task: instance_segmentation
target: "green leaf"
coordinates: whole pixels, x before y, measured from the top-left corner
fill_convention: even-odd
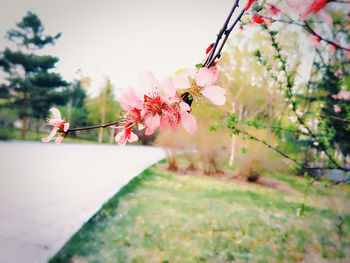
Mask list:
[[[241,153],[244,154],[248,152],[248,149],[243,147],[243,148],[240,149]]]
[[[260,50],[256,50],[254,53],[254,56],[259,57],[261,57],[261,53]]]
[[[201,63],[197,64],[194,66],[198,69],[199,69],[204,65]]]
[[[219,124],[215,123],[217,124],[214,124],[209,127],[210,131],[216,131],[219,126]]]

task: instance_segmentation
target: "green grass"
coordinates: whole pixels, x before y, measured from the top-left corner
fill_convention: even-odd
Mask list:
[[[14,128],[12,129],[8,129],[0,128],[0,140],[23,140],[21,137],[21,129]],[[49,133],[50,132],[45,132],[41,131],[37,132],[32,130],[27,130],[26,132],[25,141],[41,141],[41,138],[47,137]],[[93,140],[81,138],[71,137],[73,136],[69,136],[64,139],[64,143],[77,143],[82,144],[86,143],[91,144],[98,143],[97,141],[97,137]],[[52,141],[54,142],[54,138]]]
[[[50,262],[229,262],[318,262],[344,260],[349,255],[350,241],[349,186],[343,186],[327,189],[319,185],[312,186],[304,203],[304,193],[306,185],[306,179],[273,174],[269,176],[288,183],[301,194],[287,193],[259,186],[222,181],[208,177],[188,176],[178,176],[163,172],[154,167],[144,171],[141,175],[135,178],[115,196],[103,206],[103,208],[82,227]],[[297,216],[303,202],[305,206],[305,216]]]

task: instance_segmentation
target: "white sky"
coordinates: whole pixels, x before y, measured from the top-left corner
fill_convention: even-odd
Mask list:
[[[29,9],[39,16],[48,34],[63,33],[55,46],[49,46],[43,49],[42,53],[57,56],[60,60],[56,65],[58,70],[67,81],[72,80],[76,71],[80,68],[84,76],[90,76],[93,80],[91,93],[96,94],[100,87],[105,76],[109,76],[116,89],[122,89],[137,83],[138,73],[143,70],[152,71],[159,80],[170,75],[178,69],[192,67],[201,61],[205,54],[205,50],[209,44],[215,41],[216,36],[233,4],[233,0],[130,0],[101,0],[97,1],[79,0],[0,0],[0,51],[7,47],[13,47],[10,42],[3,37],[8,29],[14,28],[16,22],[19,22]]]

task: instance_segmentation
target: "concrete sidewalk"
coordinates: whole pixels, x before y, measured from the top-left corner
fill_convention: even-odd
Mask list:
[[[67,144],[59,145],[30,142],[0,142],[0,256],[1,262],[22,263],[45,262],[58,251],[73,234],[111,197],[123,186],[146,168],[165,157],[164,152],[160,149],[151,147],[133,146],[120,147],[109,145],[87,145]]]

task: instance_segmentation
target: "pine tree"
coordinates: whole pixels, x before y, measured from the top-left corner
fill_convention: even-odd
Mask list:
[[[65,87],[69,84],[61,78],[61,74],[50,72],[55,66],[59,59],[49,55],[37,55],[33,52],[43,48],[49,44],[55,44],[55,41],[62,35],[59,33],[54,36],[44,35],[44,27],[37,15],[29,11],[22,21],[16,24],[16,28],[8,31],[6,37],[11,41],[17,44],[18,51],[13,51],[7,47],[0,54],[0,66],[7,75],[6,82],[1,84],[0,89],[0,96],[7,99],[8,106],[16,109],[22,119],[22,130],[21,137],[25,139],[25,135],[28,117],[33,117],[39,119],[43,118],[53,104],[60,105],[64,104],[67,99],[67,93],[62,91],[61,87]]]

